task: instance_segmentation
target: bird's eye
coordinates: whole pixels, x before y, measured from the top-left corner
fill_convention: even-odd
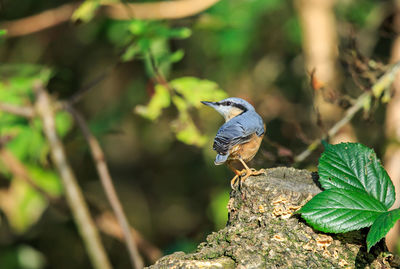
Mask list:
[[[232,105],[233,104],[229,101],[227,101],[226,104],[228,106]]]

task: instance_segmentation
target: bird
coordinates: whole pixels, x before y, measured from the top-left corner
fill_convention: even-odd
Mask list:
[[[239,178],[239,185],[252,175],[258,175],[264,173],[263,169],[258,171],[248,167],[247,162],[251,161],[258,151],[265,133],[266,127],[261,117],[250,103],[240,98],[234,97],[230,97],[217,102],[201,101],[203,104],[213,108],[224,117],[225,123],[219,129],[214,139],[213,148],[217,153],[214,165],[221,165],[225,163],[235,174],[231,181],[231,186],[233,189]]]

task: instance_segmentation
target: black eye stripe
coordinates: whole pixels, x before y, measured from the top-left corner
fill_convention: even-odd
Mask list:
[[[244,106],[240,104],[231,102],[232,101],[226,101],[218,103],[219,105],[228,106],[232,106],[240,109],[244,111],[245,113],[247,110],[248,109]]]
[[[238,104],[234,103],[233,106],[242,110],[245,112],[247,111],[247,108],[240,104]]]

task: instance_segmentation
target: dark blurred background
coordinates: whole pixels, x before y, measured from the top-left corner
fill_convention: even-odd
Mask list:
[[[358,96],[372,85],[375,74],[381,74],[388,63],[395,60],[399,8],[396,1],[350,0],[324,1],[303,0],[291,1],[267,0],[221,0],[207,10],[185,18],[166,20],[117,20],[100,13],[85,21],[84,15],[38,32],[12,35],[11,22],[70,3],[66,1],[0,0],[0,29],[10,29],[0,40],[0,61],[2,66],[37,64],[53,70],[46,86],[52,95],[62,100],[69,98],[82,89],[92,87],[76,106],[84,115],[102,146],[118,193],[131,225],[152,247],[166,254],[176,251],[192,251],[211,232],[224,227],[227,217],[226,205],[229,199],[231,172],[226,166],[214,166],[213,137],[223,121],[222,117],[207,107],[192,105],[189,111],[190,118],[205,140],[198,145],[178,139],[174,127],[181,112],[173,103],[165,108],[156,119],[150,120],[137,113],[137,106],[149,103],[162,79],[168,81],[188,77],[213,81],[229,96],[241,97],[251,102],[267,124],[266,138],[252,164],[256,168],[266,168],[284,165],[315,170],[322,147],[301,163],[294,163],[295,156],[305,150],[311,141],[319,137],[335,123]],[[27,190],[18,191],[7,171],[0,175],[0,268],[89,268],[90,264],[84,247],[69,212],[51,203],[27,199]],[[67,154],[94,216],[111,211],[101,186],[87,145],[77,125],[71,121],[63,138]],[[371,147],[383,158],[389,138],[385,132],[386,106],[377,103],[366,113],[359,115],[331,141],[358,141]],[[114,268],[129,268],[129,260],[124,244],[112,235],[102,232],[102,238]],[[9,146],[12,151],[34,151],[32,136],[21,145],[15,142]],[[11,129],[4,121],[0,121],[0,131],[3,136]],[[0,91],[7,91],[4,80]],[[147,264],[154,262],[145,257]],[[372,78],[364,75],[370,71]]]

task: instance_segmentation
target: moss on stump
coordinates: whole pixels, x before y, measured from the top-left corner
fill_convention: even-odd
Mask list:
[[[315,176],[309,171],[290,168],[275,168],[266,170],[265,174],[247,179],[240,188],[232,190],[228,205],[229,219],[226,228],[208,235],[206,242],[201,243],[195,253],[186,254],[182,252],[177,252],[162,258],[149,268],[155,269],[160,268],[399,268],[399,258],[389,253],[382,242],[367,252],[365,240],[367,230],[358,231],[341,234],[325,234],[314,230],[310,227],[294,212],[302,206],[316,194],[321,191],[317,185]]]

